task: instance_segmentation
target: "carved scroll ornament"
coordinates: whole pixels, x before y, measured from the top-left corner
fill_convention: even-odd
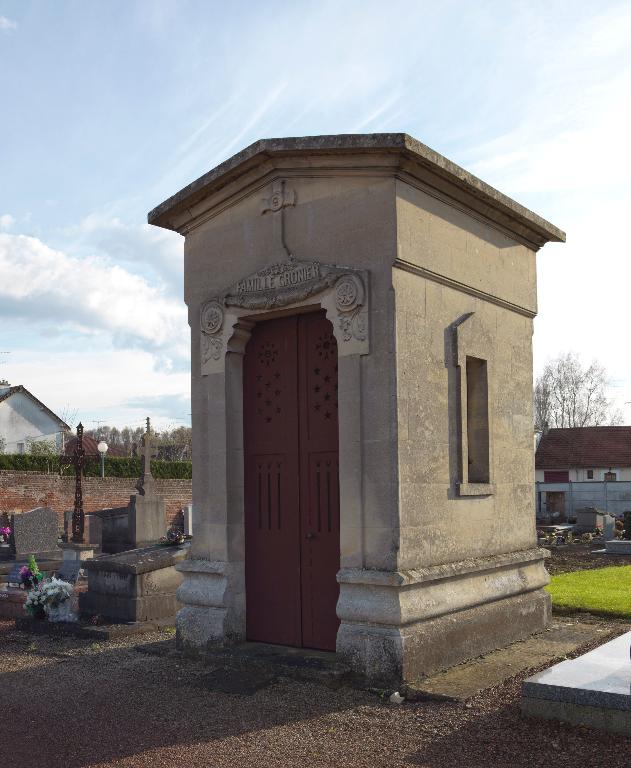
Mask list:
[[[333,324],[338,343],[339,354],[367,354],[367,326],[368,314],[363,273],[314,261],[302,261],[292,258],[266,267],[236,282],[221,295],[215,297],[204,303],[200,309],[201,351],[202,375],[213,372],[223,360],[229,338],[233,335],[235,325],[241,317],[251,318],[256,314],[280,307],[304,305],[310,297],[316,296]],[[352,345],[347,350],[346,343]]]

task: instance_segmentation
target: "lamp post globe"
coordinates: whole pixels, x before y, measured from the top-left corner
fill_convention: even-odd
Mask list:
[[[105,455],[108,451],[108,447],[107,443],[103,440],[98,443],[97,448],[101,457],[101,478],[104,478],[105,474],[105,467],[104,463]]]

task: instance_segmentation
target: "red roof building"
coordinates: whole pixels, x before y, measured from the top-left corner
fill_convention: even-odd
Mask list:
[[[631,480],[631,426],[603,426],[601,427],[561,428],[552,429],[542,435],[536,452],[535,463],[537,481],[551,482],[621,480]]]
[[[86,456],[93,456],[100,457],[98,449],[98,442],[90,436],[84,434],[83,439],[83,446]],[[77,437],[73,436],[66,441],[65,450],[65,455],[72,455],[75,449]],[[108,450],[105,456],[110,456],[119,457],[127,455],[123,449],[112,446],[108,446]]]

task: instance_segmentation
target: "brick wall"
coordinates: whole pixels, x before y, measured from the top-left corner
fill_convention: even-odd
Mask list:
[[[7,470],[0,470],[0,518],[5,514],[14,514],[28,510],[38,506],[48,506],[58,513],[61,528],[63,526],[63,511],[73,509],[74,501],[75,480],[74,475],[62,477],[58,475]],[[135,484],[136,480],[132,478],[102,478],[89,477],[83,479],[83,493],[84,511],[88,512],[109,507],[123,506],[127,504],[132,493],[136,493]],[[173,521],[182,507],[192,502],[192,480],[172,479],[156,479],[157,492],[164,497],[168,522]]]

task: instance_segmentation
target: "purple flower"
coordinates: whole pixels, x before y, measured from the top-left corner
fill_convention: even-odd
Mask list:
[[[11,533],[11,528],[9,527],[4,527],[0,528],[0,535],[7,536],[9,536]]]

